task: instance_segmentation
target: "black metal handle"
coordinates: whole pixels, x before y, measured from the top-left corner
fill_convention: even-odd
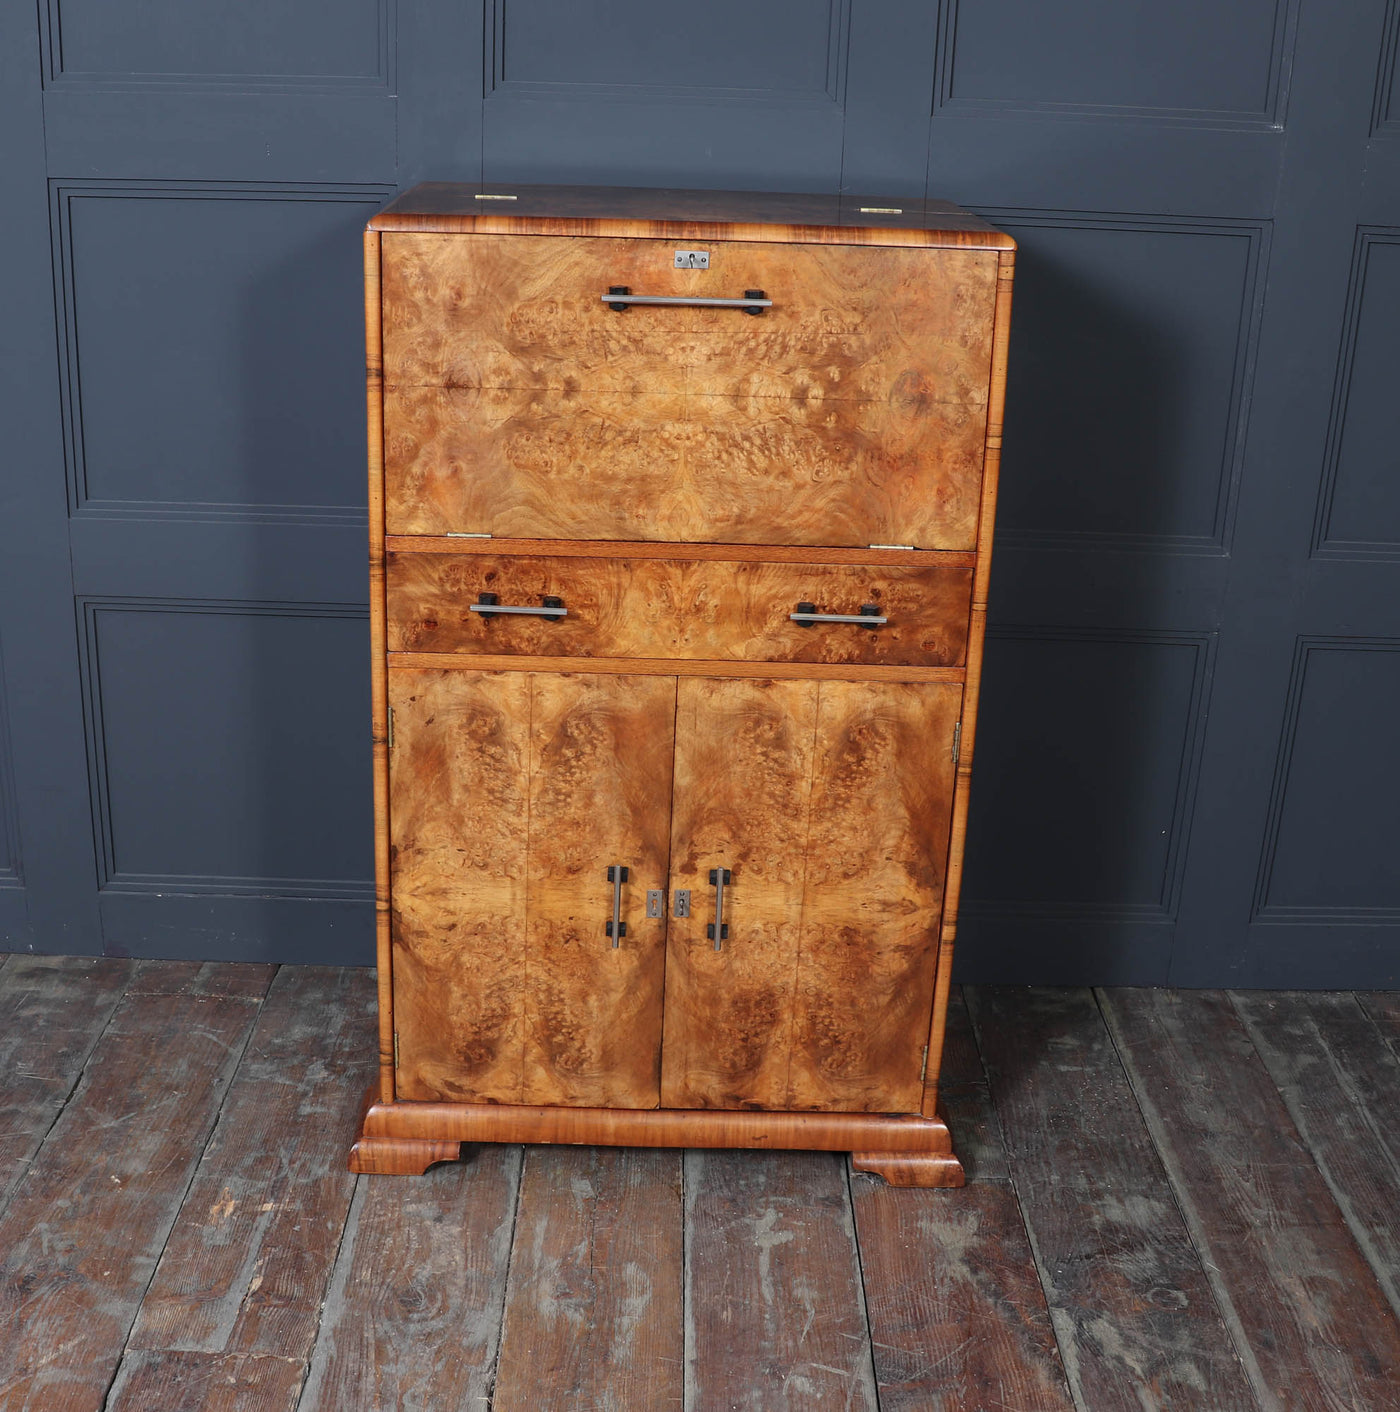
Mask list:
[[[789,618],[804,627],[811,627],[818,623],[832,622],[837,623],[851,623],[874,630],[890,621],[882,613],[878,604],[862,604],[858,614],[818,613],[813,603],[804,600],[796,605],[796,611],[789,614]]]
[[[743,298],[685,296],[633,295],[627,286],[610,286],[607,293],[599,298],[616,312],[624,312],[633,305],[736,308],[752,315],[761,315],[764,309],[772,307],[773,303],[762,289],[746,289]]]
[[[525,605],[501,605],[497,594],[489,592],[480,592],[477,601],[469,606],[469,610],[484,616],[509,615],[523,615],[557,619],[568,615],[562,598],[550,595],[544,596],[541,606]]]
[[[722,941],[728,939],[729,927],[723,920],[724,888],[730,884],[732,875],[729,869],[712,869],[709,873],[709,883],[716,889],[715,902],[715,921],[707,926],[707,938],[714,940],[714,948],[717,952],[722,949]]]
[[[626,935],[626,923],[621,921],[621,894],[622,884],[628,881],[629,870],[626,866],[614,865],[607,868],[607,881],[613,884],[613,919],[605,924],[605,932],[612,940],[612,948],[618,948],[622,937]]]

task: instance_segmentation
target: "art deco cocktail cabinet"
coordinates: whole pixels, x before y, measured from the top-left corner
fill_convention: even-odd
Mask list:
[[[999,457],[1014,241],[947,203],[732,193],[429,185],[411,190],[374,219],[366,235],[373,679],[381,1069],[350,1163],[357,1172],[415,1172],[478,1141],[852,1150],[856,1166],[905,1185],[959,1185],[963,1176],[936,1102],[970,776]]]

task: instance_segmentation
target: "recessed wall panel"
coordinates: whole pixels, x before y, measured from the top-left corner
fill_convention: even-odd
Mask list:
[[[198,82],[221,78],[385,82],[385,53],[391,0],[155,0],[48,0],[47,18],[52,58],[51,78]]]
[[[1199,727],[1207,673],[1208,640],[1149,634],[1126,637],[1011,629],[988,635],[979,712],[963,908],[965,915],[1020,915],[1028,917],[1165,918],[1173,915],[1198,752]]]
[[[1226,539],[1243,441],[1264,241],[1259,226],[1166,221],[1134,223],[1085,215],[1033,217],[1012,212],[992,216],[1019,241],[998,532],[1000,540],[1219,549]]]
[[[370,761],[363,739],[370,706],[363,609],[96,600],[83,605],[90,741],[104,887],[119,890],[355,897],[366,894],[372,878]]]
[[[1391,922],[1400,921],[1400,854],[1396,848],[1400,771],[1400,641],[1328,639],[1302,641],[1297,652],[1255,912],[1260,920]]]
[[[1237,119],[1264,125],[1275,120],[1288,15],[1285,0],[1235,0],[1227,6],[1207,0],[1181,0],[1168,6],[1155,0],[1079,0],[1075,5],[1046,4],[1041,0],[945,0],[944,103],[1056,109],[1181,120]]]
[[[75,505],[82,510],[151,514],[306,514],[357,517],[363,513],[363,438],[362,225],[379,205],[379,193],[311,192],[288,194],[228,189],[133,188],[115,183],[99,188],[56,188],[58,243],[62,274],[68,453]]]
[[[1344,329],[1326,470],[1321,548],[1327,555],[1400,556],[1400,424],[1397,420],[1397,371],[1400,367],[1400,230],[1360,232]]]

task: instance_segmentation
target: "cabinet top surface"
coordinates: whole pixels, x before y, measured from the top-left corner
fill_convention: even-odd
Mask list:
[[[370,220],[370,229],[381,231],[622,236],[669,239],[745,239],[797,243],[964,247],[1011,251],[1015,240],[950,202],[919,198],[638,188],[428,182],[412,187]]]

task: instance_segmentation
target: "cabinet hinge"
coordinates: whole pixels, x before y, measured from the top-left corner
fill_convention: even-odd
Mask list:
[[[390,706],[387,711],[387,747],[392,750],[394,743],[394,710]]]
[[[393,1045],[394,1067],[397,1072],[400,1062],[399,1034],[396,1029],[393,1034]],[[927,1053],[925,1049],[925,1060]]]
[[[911,544],[871,544],[867,546],[872,549],[887,550],[901,550],[912,551],[916,549],[916,546]]]
[[[952,749],[952,760],[955,765],[959,762],[960,756],[960,745],[962,725],[961,720],[955,724]]]
[[[494,536],[489,532],[447,532],[444,537],[455,538],[490,538]]]
[[[921,1084],[925,1081],[927,1070],[929,1049],[926,1045],[923,1049],[921,1069],[919,1079]]]

